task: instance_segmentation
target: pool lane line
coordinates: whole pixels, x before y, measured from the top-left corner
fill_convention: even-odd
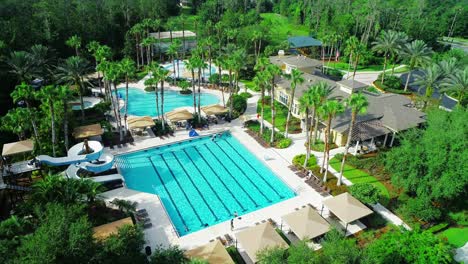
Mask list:
[[[198,219],[201,225],[199,226],[204,226],[206,223],[201,220],[201,218],[190,200],[178,181],[169,165],[166,161],[162,154],[156,154],[159,155],[162,159],[170,173],[176,182],[178,186],[182,192],[185,198],[188,202]]]
[[[267,184],[282,200],[284,197],[284,196],[278,193],[274,187],[267,181],[265,179],[242,155],[226,140],[224,140],[230,147],[231,148],[238,154],[251,169]],[[213,142],[217,145],[218,145],[217,142]],[[222,149],[221,146],[220,148]]]
[[[236,167],[241,171],[246,179],[250,182],[253,187],[253,189],[258,191],[269,203],[272,203],[272,201],[269,197],[264,194],[262,190],[260,190],[248,176],[243,169],[239,166],[234,161],[220,146],[216,144],[216,145],[221,151],[234,165]],[[204,145],[209,149],[207,144]]]
[[[213,156],[224,169],[234,180],[237,184],[244,192],[246,194],[256,207],[260,207],[259,206],[251,196],[243,187],[234,176],[223,164],[213,152],[204,144],[203,146],[207,147],[206,148]]]
[[[223,185],[226,189],[231,195],[244,212],[248,210],[240,203],[232,192],[226,185],[222,179],[221,179],[219,175],[213,168],[207,160],[203,157],[198,149],[194,146],[192,146],[197,152],[199,155],[204,161],[208,166],[212,172],[216,175],[218,179]]]
[[[200,191],[196,185],[193,181],[188,173],[182,165],[182,164],[179,159],[175,156],[174,152],[171,152],[171,153],[174,157],[179,165],[182,169],[187,177],[190,181],[197,191],[200,197],[201,197],[205,204],[208,208],[214,217],[217,222],[219,219],[219,218],[214,212],[211,207],[207,202],[205,198]]]
[[[219,201],[223,206],[226,211],[230,216],[231,212],[227,206],[225,204],[221,198],[218,194],[214,189],[210,182],[208,181],[196,164],[186,152],[184,148],[183,150],[185,154],[192,163],[197,171],[198,171],[198,173],[204,180],[218,199]],[[218,177],[216,174],[214,175],[217,177]],[[236,202],[238,201],[236,200],[235,200]]]
[[[172,196],[165,185],[163,180],[161,176],[157,170],[156,167],[151,159],[151,157],[147,157],[151,164],[153,168],[161,182],[165,190],[169,197],[171,202],[176,210],[176,211],[179,216],[181,220],[184,225],[185,229],[186,227],[188,231],[189,230],[187,225],[178,208],[172,197]]]

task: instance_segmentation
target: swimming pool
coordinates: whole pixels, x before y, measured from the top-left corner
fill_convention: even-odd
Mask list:
[[[213,141],[209,137],[205,137],[121,155],[116,157],[116,163],[125,179],[128,188],[159,195],[178,233],[182,236],[213,225],[231,219],[235,211],[241,215],[266,207],[295,196],[294,192],[236,139],[229,133],[225,133]]]
[[[126,101],[125,92],[125,88],[120,88],[118,90],[123,99],[128,103],[128,112],[130,115],[143,116],[149,116],[154,117],[160,114],[156,112],[156,104],[155,100],[156,96],[154,92],[145,92],[144,90],[136,88],[129,88],[129,97]],[[164,111],[166,113],[180,107],[193,106],[193,95],[181,95],[178,91],[168,90],[164,90]],[[218,97],[214,95],[206,93],[201,93],[201,105],[204,106],[219,103]],[[121,111],[122,113],[126,110],[122,107]],[[159,105],[161,101],[160,94],[159,95]],[[197,99],[198,101],[198,94]]]
[[[179,60],[179,66],[177,66],[177,59],[175,62],[175,71],[173,71],[174,66],[172,62],[163,65],[164,68],[172,72],[171,77],[175,77],[192,79],[192,76],[191,71],[187,70],[185,66],[185,62],[181,60]],[[207,79],[212,75],[212,74],[217,73],[217,69],[215,65],[211,64],[211,69],[203,69],[202,72],[201,76]],[[198,76],[198,70],[195,70],[195,77],[197,80]],[[179,69],[180,73],[178,75],[177,72]],[[209,65],[207,62],[207,67],[209,67]]]

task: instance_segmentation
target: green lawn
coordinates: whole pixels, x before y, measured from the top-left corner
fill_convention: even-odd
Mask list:
[[[308,36],[310,31],[307,26],[301,25],[297,25],[291,22],[285,17],[281,15],[273,13],[263,13],[259,15],[264,19],[261,23],[270,29],[270,35],[269,40],[274,44],[278,44],[282,42],[287,40],[288,36]]]
[[[379,189],[383,197],[390,200],[390,195],[388,190],[379,180],[363,171],[360,170],[346,164],[345,165],[343,176],[354,184],[361,183],[369,183],[373,185],[378,189]],[[340,171],[341,161],[336,158],[332,158],[330,161],[330,166],[337,171]]]
[[[448,242],[452,245],[458,248],[458,247],[462,247],[464,245],[468,242],[468,228],[450,228],[440,233],[439,236],[442,238],[447,238]]]
[[[326,61],[325,66],[329,66],[331,68],[347,71],[349,67],[347,62],[330,62],[330,64],[329,65]],[[357,67],[357,71],[382,71],[383,69],[383,65],[370,65],[366,66],[358,65]],[[354,70],[353,69],[351,66],[350,71]]]
[[[285,128],[288,111],[287,107],[280,103],[275,100],[275,109],[276,113],[275,118],[275,127],[282,132],[284,132]],[[266,100],[264,108],[264,119],[269,122],[271,123],[271,111],[270,104],[269,100]],[[291,116],[289,133],[293,132],[296,128],[300,128],[300,121],[299,119],[292,116]],[[260,106],[261,101],[259,100],[257,104],[257,113],[259,113],[260,115],[261,109],[261,104]]]

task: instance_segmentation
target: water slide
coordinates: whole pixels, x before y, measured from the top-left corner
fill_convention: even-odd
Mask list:
[[[54,166],[60,166],[74,164],[96,160],[102,155],[103,147],[100,142],[96,141],[88,141],[88,146],[93,152],[88,154],[84,154],[84,143],[79,143],[70,148],[66,157],[53,157],[46,155],[41,155],[36,157],[36,161],[37,160],[42,164]]]

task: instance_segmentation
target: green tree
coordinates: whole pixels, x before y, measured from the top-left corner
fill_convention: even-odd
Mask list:
[[[37,92],[35,96],[45,104],[48,106],[51,123],[51,139],[53,156],[55,157],[56,155],[56,145],[57,143],[55,123],[55,112],[54,103],[56,100],[58,96],[57,91],[57,87],[53,85],[48,85],[46,86],[41,88],[39,92]]]
[[[369,183],[357,183],[359,184],[354,184],[348,187],[349,192],[356,198],[362,202],[371,205],[376,204],[380,199],[380,191],[373,185]]]
[[[150,91],[154,91],[155,93],[155,112],[159,119],[159,91],[158,86],[159,82],[159,78],[153,74],[152,74],[150,78],[149,78],[144,81],[145,89],[145,90]]]
[[[253,80],[256,86],[260,88],[261,94],[261,99],[260,97],[261,103],[261,111],[260,115],[261,117],[260,128],[260,132],[261,136],[263,134],[264,124],[264,115],[265,93],[265,87],[268,82],[269,82],[267,74],[264,72],[269,62],[268,58],[264,57],[260,57],[262,58],[257,59],[257,63],[255,66],[255,70],[257,71],[256,75]],[[270,99],[274,101],[274,98]]]
[[[143,27],[141,23],[136,23],[129,31],[129,33],[135,37],[135,51],[137,66],[137,68],[140,68],[140,64],[142,67],[144,64],[143,53],[141,48],[142,36],[144,32],[144,31]],[[141,56],[139,55],[140,53],[141,50]],[[141,65],[140,62],[140,57],[141,59]]]
[[[328,173],[329,163],[329,159],[330,159],[329,155],[331,139],[330,135],[331,133],[331,122],[333,118],[340,114],[344,112],[345,108],[343,104],[336,100],[329,100],[324,103],[319,110],[319,112],[324,120],[326,120],[325,137],[325,145],[324,149],[323,162],[321,170],[324,174],[323,181],[326,182]]]
[[[171,43],[166,51],[166,54],[169,56],[173,66],[172,71],[173,71],[172,80],[174,86],[175,84],[175,83],[178,78],[179,71],[179,67],[176,68],[176,59],[178,56],[179,51],[180,47],[180,40],[177,40]],[[178,66],[178,61],[177,64]],[[176,73],[177,70],[177,75]]]
[[[180,247],[175,246],[171,246],[167,248],[157,247],[155,248],[150,261],[151,264],[168,263],[180,264],[187,263],[188,261],[187,257],[184,255],[184,251],[179,248]]]
[[[282,247],[277,246],[275,247],[268,247],[258,252],[257,253],[257,263],[262,264],[286,264],[287,262],[287,253],[286,249]]]
[[[126,126],[126,129],[128,129],[127,125],[128,109],[129,100],[128,99],[128,89],[130,80],[136,75],[136,69],[135,64],[132,60],[128,58],[125,58],[120,61],[120,70],[123,75],[124,75],[125,81],[126,86],[125,87],[126,98],[125,107],[124,122]]]
[[[312,139],[311,145],[315,145],[318,136],[319,114],[319,110],[321,107],[326,101],[332,92],[333,88],[326,82],[324,81],[320,81],[316,84],[314,84],[311,88],[312,92],[311,90],[313,101],[313,113],[312,115],[314,123],[313,133],[310,138]]]
[[[433,94],[435,90],[439,90],[441,86],[443,79],[443,73],[441,69],[436,63],[432,65],[427,67],[423,69],[422,74],[416,74],[413,84],[419,86],[419,91],[424,90],[424,104],[423,109],[426,109],[427,103],[431,99]]]
[[[312,249],[308,246],[308,242],[306,240],[302,240],[298,242],[293,244],[292,244],[288,250],[288,255],[287,261],[288,263],[301,264],[309,264],[320,263],[319,260],[319,255],[315,253],[313,249]]]
[[[412,72],[416,67],[420,67],[425,65],[430,62],[430,58],[432,51],[423,41],[419,40],[415,40],[407,44],[401,52],[401,56],[409,63],[409,71],[405,85],[404,91],[407,91],[408,86],[411,78]]]
[[[32,78],[37,76],[37,73],[35,71],[34,64],[30,53],[23,51],[15,51],[11,53],[7,59],[6,62],[10,69],[10,73],[14,75],[20,83],[24,82],[29,83],[32,79]]]
[[[17,103],[23,100],[28,110],[28,116],[31,121],[31,123],[33,130],[35,139],[35,143],[40,147],[39,135],[37,125],[36,118],[32,109],[32,100],[34,100],[34,89],[29,85],[23,82],[22,84],[16,86],[14,91],[10,94],[14,102]]]
[[[193,104],[193,112],[196,113],[197,111],[196,99],[195,82],[195,70],[197,67],[197,58],[194,56],[192,56],[189,60],[185,62],[185,68],[191,72],[192,79],[191,80],[192,86]]]
[[[289,98],[288,103],[288,113],[286,123],[285,133],[285,137],[288,137],[289,124],[291,116],[292,109],[294,102],[295,95],[295,91],[297,87],[298,84],[302,84],[304,82],[303,73],[297,69],[293,69],[289,78],[290,78],[291,82],[291,89]]]
[[[32,116],[36,116],[35,110],[26,108],[17,107],[12,109],[7,112],[4,116],[0,117],[0,130],[4,131],[8,131],[13,133],[17,135],[20,140],[25,139],[27,133],[32,127],[32,120],[33,120]],[[39,140],[34,137],[36,142]]]
[[[465,69],[455,71],[451,74],[442,82],[440,92],[453,92],[457,94],[458,104],[460,106],[462,102],[465,97],[465,95],[468,91],[468,67],[463,68]]]
[[[159,80],[160,84],[161,104],[160,105],[161,109],[160,116],[162,123],[162,129],[165,130],[164,103],[164,83],[168,74],[169,74],[169,71],[162,67],[158,67],[153,71],[153,75],[155,75],[158,80]]]
[[[125,225],[120,227],[117,234],[111,235],[103,241],[100,242],[100,247],[97,248],[98,251],[95,257],[95,263],[114,264],[137,263],[147,263],[146,256],[142,252],[145,243],[143,231],[137,226]]]
[[[80,56],[79,49],[81,48],[82,42],[81,38],[79,36],[75,35],[74,35],[68,39],[65,43],[68,46],[74,49],[76,54],[76,56]]]
[[[349,124],[347,139],[343,156],[341,164],[340,173],[337,183],[338,186],[341,185],[345,162],[346,160],[353,135],[353,131],[356,120],[358,114],[366,114],[368,105],[367,97],[360,93],[353,93],[346,101],[347,106],[351,109],[351,118]]]
[[[382,77],[381,82],[384,83],[386,68],[387,70],[387,63],[388,57],[392,57],[397,51],[399,47],[399,41],[398,34],[396,31],[390,30],[386,31],[384,30],[381,34],[376,40],[376,41],[372,43],[373,47],[373,50],[383,54],[384,58],[384,62],[383,66]]]
[[[68,102],[72,97],[73,99],[73,94],[71,91],[69,86],[61,85],[63,86],[57,86],[57,97],[62,101],[63,109],[63,125],[64,139],[64,143],[66,151],[68,151],[69,145],[69,129],[68,131],[69,123],[69,118],[68,120],[69,112]]]
[[[333,229],[325,234],[324,240],[322,243],[322,254],[319,263],[342,264],[350,264],[359,263],[361,253],[358,248],[354,239],[347,239],[339,230]]]
[[[306,146],[306,156],[304,162],[304,168],[306,168],[310,157],[310,152],[311,148],[310,145],[310,130],[311,132],[310,125],[310,110],[314,107],[315,99],[314,97],[315,95],[312,89],[312,87],[310,87],[299,99],[300,107],[302,113],[303,111],[305,118],[305,122]]]
[[[273,64],[269,64],[266,68],[266,70],[267,76],[270,81],[270,94],[271,100],[270,98],[271,119],[271,123],[272,127],[271,132],[270,144],[273,144],[274,140],[275,126],[275,114],[276,116],[275,107],[275,84],[276,86],[275,79],[276,77],[281,75],[281,70],[277,65]]]

